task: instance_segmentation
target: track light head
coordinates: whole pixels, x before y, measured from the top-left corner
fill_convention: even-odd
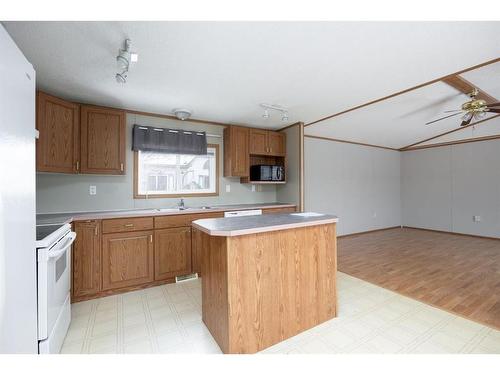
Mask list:
[[[282,115],[282,121],[288,121],[289,119],[288,114],[287,112],[283,112]]]
[[[262,116],[264,119],[268,119],[270,117],[269,114],[268,110],[266,109],[265,109],[263,114]]]
[[[116,73],[115,78],[117,83],[124,84],[127,82],[127,71],[123,71],[122,73]]]

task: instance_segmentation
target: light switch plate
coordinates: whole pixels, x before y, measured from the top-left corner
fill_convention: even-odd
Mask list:
[[[96,186],[94,185],[90,185],[89,188],[89,195],[96,195]]]
[[[473,221],[476,222],[481,222],[481,216],[477,215],[474,215],[473,217]]]
[[[254,192],[256,191],[256,186],[254,185],[251,186],[251,191]]]
[[[227,184],[225,188],[225,190],[228,194],[231,190],[231,185]]]

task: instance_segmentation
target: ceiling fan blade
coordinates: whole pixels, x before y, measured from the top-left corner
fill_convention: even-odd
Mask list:
[[[455,116],[461,114],[461,112],[457,112],[459,113],[456,113],[440,118],[426,123],[425,125],[428,125],[442,120],[447,118]]]
[[[495,108],[497,109],[493,108],[488,108],[488,112],[495,113],[500,113],[500,108]]]
[[[491,103],[487,104],[487,107],[490,107],[494,106],[492,107],[500,106],[500,102],[496,102],[498,103]]]
[[[444,111],[444,113],[449,113],[458,112],[462,112],[461,108],[460,110],[454,110]]]

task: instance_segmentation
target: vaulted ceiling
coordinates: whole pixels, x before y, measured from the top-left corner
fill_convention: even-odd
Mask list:
[[[500,54],[500,22],[492,22],[150,22],[4,22],[4,26],[36,69],[38,88],[72,100],[143,111],[168,114],[176,107],[188,107],[194,111],[193,118],[270,128],[279,128],[298,121],[308,124],[325,117],[497,58]],[[449,119],[426,127],[424,123],[441,116],[444,111],[458,108],[468,97],[443,82],[435,83],[306,127],[306,134],[399,148],[457,128],[459,120]],[[500,62],[462,74],[464,78],[496,98],[500,98]],[[125,38],[132,39],[132,49],[139,53],[139,61],[130,72],[128,81],[124,86],[115,82],[116,67],[115,57]],[[277,115],[264,120],[259,103],[281,104],[289,109],[289,121],[283,123]],[[496,118],[482,124],[481,128],[495,124],[495,132],[500,126]],[[467,129],[447,137],[469,134],[472,130]]]

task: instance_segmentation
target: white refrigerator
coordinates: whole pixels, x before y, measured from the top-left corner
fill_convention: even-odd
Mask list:
[[[0,49],[1,53],[0,66],[0,353],[38,353],[37,332],[36,252],[35,241],[36,210],[35,205],[35,70],[0,23]]]

